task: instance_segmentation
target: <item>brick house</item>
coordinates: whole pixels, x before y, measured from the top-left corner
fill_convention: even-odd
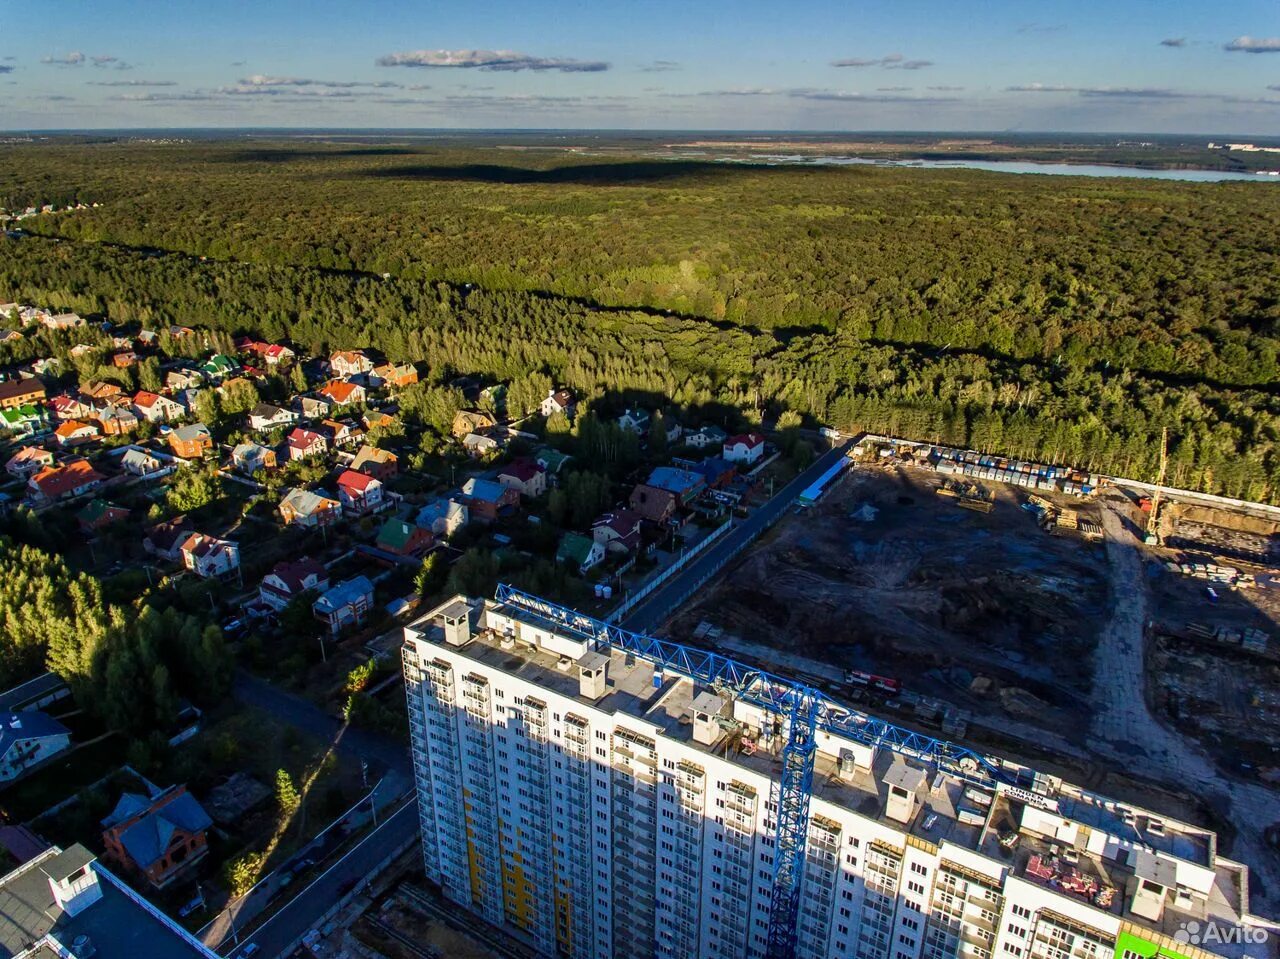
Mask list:
[[[356,455],[351,467],[352,469],[374,477],[384,482],[398,475],[398,457],[392,452],[367,445],[363,445]]]
[[[259,597],[264,604],[278,611],[282,610],[292,601],[304,592],[311,591],[323,592],[329,589],[330,579],[324,566],[316,560],[303,556],[297,560],[278,563],[262,580],[259,587]]]
[[[39,379],[31,377],[0,381],[0,408],[14,408],[41,402],[45,399],[46,395],[45,387]]]
[[[152,794],[124,793],[111,814],[101,822],[104,828],[102,836],[107,858],[146,878],[155,889],[163,888],[205,856],[208,850],[207,832],[213,824],[205,810],[186,790],[185,785],[178,785]]]
[[[373,361],[360,350],[354,351],[339,351],[332,354],[329,361],[330,369],[334,376],[344,378],[358,375],[369,372],[375,367]]]
[[[168,436],[170,446],[174,454],[180,458],[191,459],[200,458],[214,446],[210,430],[203,423],[194,423],[174,429]]]

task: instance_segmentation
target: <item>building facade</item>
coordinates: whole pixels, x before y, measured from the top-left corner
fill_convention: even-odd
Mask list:
[[[405,629],[404,664],[426,873],[455,902],[515,933],[548,957],[753,959],[766,955],[776,861],[781,729],[779,718],[726,688],[709,688],[590,638],[517,601],[469,601],[459,595]],[[1136,959],[1157,954],[1195,959],[1209,954],[1172,938],[1188,921],[1248,924],[1247,868],[1217,855],[1215,834],[1027,771],[1026,788],[932,767],[912,756],[819,730],[794,940],[797,957],[892,959]]]

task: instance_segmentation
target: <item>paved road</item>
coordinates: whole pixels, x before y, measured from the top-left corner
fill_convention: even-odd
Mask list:
[[[411,800],[384,822],[341,859],[336,862],[249,936],[241,940],[241,948],[251,942],[261,948],[254,959],[271,959],[278,956],[315,926],[329,909],[362,881],[382,862],[409,844],[418,841],[419,820],[416,802]]]
[[[415,803],[411,802],[381,824],[301,892],[240,945],[250,942],[260,944],[262,959],[276,954],[314,926],[332,904],[389,854],[417,836],[418,824]],[[278,720],[334,745],[338,752],[352,758],[369,761],[371,767],[383,767],[389,775],[402,779],[404,788],[411,788],[412,770],[407,747],[391,738],[347,726],[312,703],[241,671],[235,678],[233,693],[238,700],[263,710]],[[265,886],[236,905],[235,924],[244,925],[268,906],[279,890]],[[202,939],[214,949],[224,944],[228,953],[236,949],[231,932],[232,919],[225,911],[202,931]]]
[[[844,455],[847,447],[842,445],[820,457],[806,470],[780,490],[767,502],[755,510],[674,577],[656,590],[625,617],[621,625],[635,632],[651,632],[704,581],[730,559],[792,504],[801,492]]]

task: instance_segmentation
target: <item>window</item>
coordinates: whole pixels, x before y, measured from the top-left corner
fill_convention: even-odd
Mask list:
[[[919,895],[923,895],[925,891],[924,885],[915,881],[908,881],[907,886],[910,891]]]
[[[916,862],[911,862],[911,870],[920,875],[927,875],[927,867],[920,863]]]
[[[1030,919],[1032,914],[1030,909],[1016,904],[1011,907],[1013,914],[1023,919]]]

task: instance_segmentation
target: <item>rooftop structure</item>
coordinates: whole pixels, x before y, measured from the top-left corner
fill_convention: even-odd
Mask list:
[[[75,844],[64,851],[53,846],[0,879],[0,959],[133,959],[215,959],[215,955],[103,867],[85,847]]]

